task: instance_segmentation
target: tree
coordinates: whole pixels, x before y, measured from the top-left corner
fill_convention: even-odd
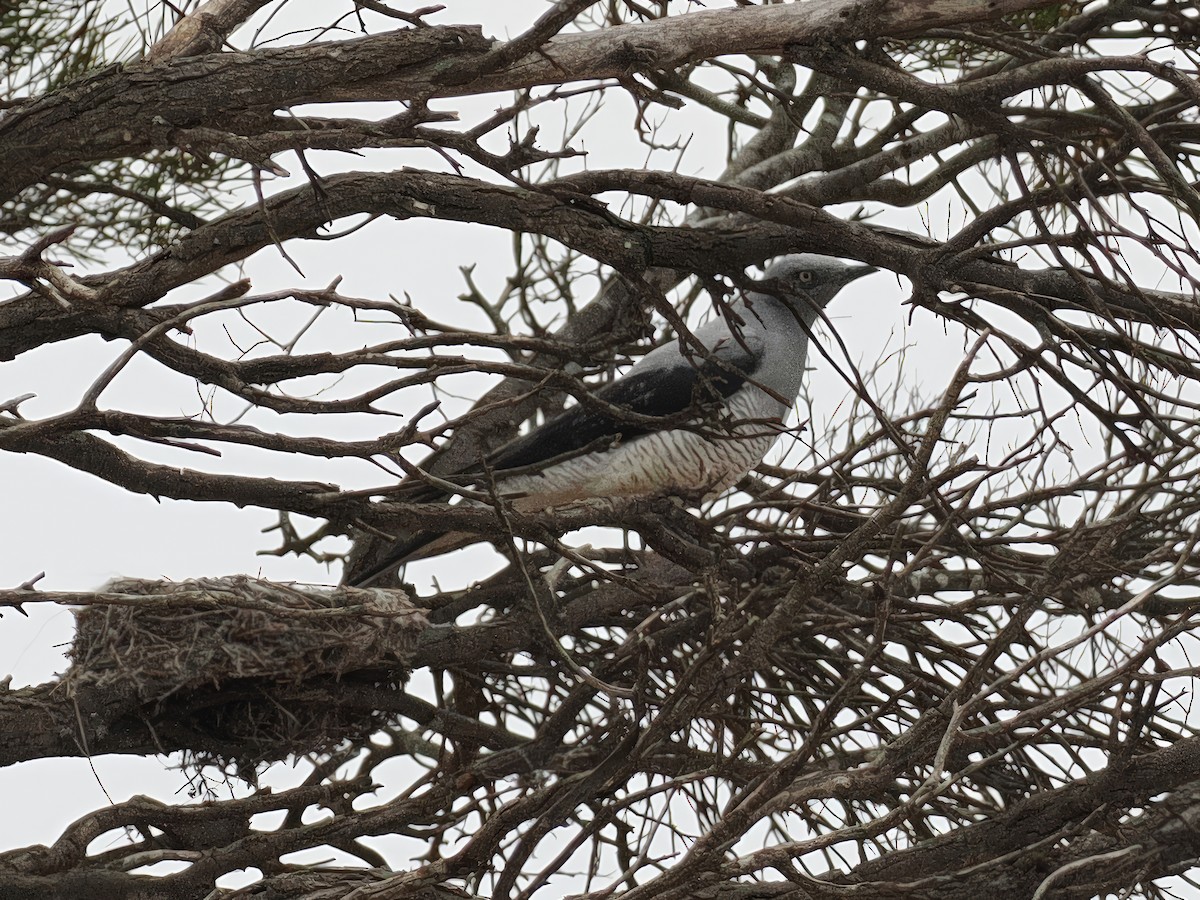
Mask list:
[[[336,561],[339,535],[355,536],[351,567],[373,558],[402,527],[473,529],[505,558],[464,589],[328,590],[221,577],[177,584],[124,580],[86,594],[39,590],[36,580],[0,593],[5,622],[37,603],[80,606],[71,667],[58,681],[0,692],[0,761],[122,753],[179,754],[201,784],[218,771],[245,784],[236,797],[191,804],[136,798],[85,814],[54,843],[0,854],[0,896],[208,897],[218,879],[248,869],[240,897],[620,896],[630,898],[1165,896],[1200,856],[1200,743],[1190,713],[1190,629],[1197,600],[1199,307],[1197,8],[1177,0],[711,3],[560,0],[499,42],[440,13],[367,0],[323,8],[315,23],[285,0],[211,0],[128,22],[91,0],[0,10],[10,90],[0,128],[11,297],[0,305],[0,359],[27,359],[88,336],[109,341],[104,372],[80,379],[71,409],[34,417],[28,390],[0,398],[0,450],[44,456],[133,492],[278,512],[279,552]],[[747,266],[798,249],[860,260],[908,278],[910,316],[937,325],[959,353],[938,382],[907,347],[865,366],[825,327],[823,375],[784,451],[699,515],[672,502],[596,503],[538,514],[396,500],[398,479],[439,479],[611,375],[614,368],[751,283]],[[303,264],[317,240],[335,243],[347,269],[387,220],[411,230],[457,222],[445,250],[466,266],[467,300],[445,324],[427,303],[353,293],[293,276],[253,285],[237,267],[267,257]],[[178,417],[111,402],[114,384],[131,372],[193,387],[193,407]],[[591,119],[615,110],[648,160],[608,168],[581,154]],[[499,291],[474,282],[469,266],[482,231],[512,233],[513,273]],[[298,788],[255,789],[266,764],[306,755],[312,772]],[[351,478],[271,478],[296,459],[358,464]],[[705,151],[725,142],[725,171],[707,178],[692,169],[685,133]],[[563,536],[594,524],[624,529],[626,541],[580,544]],[[216,449],[255,463],[234,472],[212,460]],[[335,863],[288,858],[318,847]]]

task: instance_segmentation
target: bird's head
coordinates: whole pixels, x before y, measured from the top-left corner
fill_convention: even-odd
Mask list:
[[[836,258],[814,254],[793,254],[779,258],[767,268],[764,275],[771,294],[791,307],[810,326],[815,320],[819,309],[824,307],[849,282],[878,270],[870,265],[848,264]]]

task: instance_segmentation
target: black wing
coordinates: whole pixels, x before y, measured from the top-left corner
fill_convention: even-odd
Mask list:
[[[609,404],[645,416],[670,417],[729,397],[755,375],[760,356],[743,344],[723,344],[703,362],[680,359],[677,365],[633,372],[597,391],[596,396]],[[649,433],[653,426],[628,421],[584,404],[567,411],[499,449],[487,461],[495,471],[524,468],[578,453],[586,448]],[[344,576],[345,583],[363,587],[406,560],[408,556],[444,537],[439,531],[427,531],[406,535],[380,560],[361,570]],[[438,488],[414,483],[415,490],[402,499],[418,501],[444,496]],[[451,478],[457,482],[471,470]]]
[[[719,359],[714,353],[705,361],[680,359],[678,365],[668,368],[655,368],[631,373],[596,392],[595,396],[609,404],[643,416],[670,417],[729,397],[754,375],[759,359],[749,348],[722,346]],[[655,430],[653,425],[637,423],[587,405],[578,405],[498,450],[488,461],[492,468],[500,471],[534,466],[556,458],[580,452],[589,447],[619,440],[626,440]]]

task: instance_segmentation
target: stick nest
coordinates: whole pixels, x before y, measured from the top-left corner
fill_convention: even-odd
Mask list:
[[[400,591],[298,588],[239,576],[172,583],[126,579],[110,582],[92,605],[76,611],[77,630],[63,684],[77,704],[106,704],[123,704],[131,717],[174,739],[169,744],[189,747],[198,764],[234,763],[244,771],[289,755],[329,751],[345,740],[361,740],[388,724],[389,716],[378,709],[379,691],[396,691],[406,676],[416,638],[427,626],[425,615]]]

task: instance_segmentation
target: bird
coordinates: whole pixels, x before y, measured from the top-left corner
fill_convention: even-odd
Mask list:
[[[561,507],[595,498],[642,498],[672,496],[705,500],[721,495],[762,460],[777,438],[802,386],[809,338],[822,309],[849,283],[878,270],[873,266],[848,264],[830,256],[791,253],[767,266],[761,290],[748,291],[723,313],[692,331],[693,342],[685,339],[665,343],[650,351],[620,377],[594,392],[595,403],[579,403],[494,451],[479,467],[459,473],[459,480],[482,486],[523,512]],[[402,536],[382,557],[347,579],[349,586],[365,587],[406,562],[448,551],[479,539],[422,530]],[[428,501],[450,496],[421,482],[407,499]]]

